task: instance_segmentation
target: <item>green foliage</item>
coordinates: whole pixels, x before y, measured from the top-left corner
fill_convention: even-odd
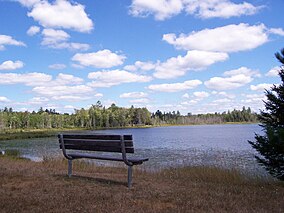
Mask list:
[[[193,115],[189,112],[186,116],[182,116],[179,111],[175,112],[175,111],[171,112],[163,113],[159,110],[158,110],[154,113],[152,113],[152,120],[155,125],[168,124],[170,125],[175,124],[181,125],[200,124],[216,124],[230,122],[257,122],[257,114],[252,112],[250,108],[248,106],[247,110],[244,106],[241,110],[236,110],[220,113],[212,113]]]
[[[284,67],[283,69],[284,61],[284,49],[282,49],[281,53],[276,53],[275,55],[278,60],[283,64],[279,72],[279,75],[282,81],[282,82],[279,86],[274,85],[270,91],[266,89],[265,93],[268,100],[264,102],[266,111],[261,111],[259,118],[262,123],[262,125],[265,135],[260,135],[256,134],[255,138],[256,140],[255,142],[249,141],[252,146],[262,156],[256,156],[257,161],[266,168],[267,171],[272,175],[283,181],[284,181]]]

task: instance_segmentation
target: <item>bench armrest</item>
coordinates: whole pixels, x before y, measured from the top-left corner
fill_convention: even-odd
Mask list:
[[[124,137],[122,134],[120,137],[121,145],[122,157],[125,164],[129,166],[133,166],[133,163],[128,161],[126,154],[125,145]]]
[[[60,141],[62,148],[63,154],[68,160],[72,160],[73,158],[66,153],[65,144],[64,143],[63,134],[60,134]]]

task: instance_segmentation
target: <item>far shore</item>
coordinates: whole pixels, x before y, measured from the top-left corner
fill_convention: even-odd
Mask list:
[[[56,128],[34,129],[10,129],[0,130],[0,141],[3,140],[23,139],[32,138],[54,137],[55,136],[61,132],[83,131],[98,130],[122,129],[135,128],[152,128],[159,127],[180,126],[185,126],[206,125],[223,125],[230,124],[230,125],[234,124],[238,125],[243,124],[257,124],[259,123],[245,122],[228,122],[224,123],[206,124],[205,123],[184,125],[173,125],[169,124],[157,125],[139,125],[122,127],[108,128],[99,128],[95,129],[81,128]]]

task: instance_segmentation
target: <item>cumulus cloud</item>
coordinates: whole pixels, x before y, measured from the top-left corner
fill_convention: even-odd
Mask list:
[[[147,98],[141,98],[137,99],[129,100],[129,103],[144,104],[148,103],[151,101]]]
[[[277,77],[279,73],[280,68],[279,67],[275,67],[273,68],[266,73],[265,75],[271,77]]]
[[[269,31],[270,33],[282,36],[284,36],[284,30],[281,28],[273,28],[269,29]]]
[[[237,4],[232,2],[233,1],[225,0],[205,0],[201,1],[195,0],[186,0],[185,3],[185,9],[187,13],[191,14],[204,19],[211,18],[223,18],[238,17],[244,15],[252,15],[258,12],[262,7],[263,6],[255,6],[247,2],[245,2]]]
[[[212,29],[205,29],[197,32],[193,32],[189,34],[181,34],[178,36],[172,33],[163,35],[163,40],[173,45],[178,49],[191,50],[215,51],[220,52],[235,52],[253,49],[269,41],[268,36],[269,34],[264,24],[254,25],[250,26],[249,24],[241,23],[237,25],[233,24],[225,26]]]
[[[209,89],[224,90],[235,89],[243,86],[248,83],[249,83],[253,80],[252,77],[241,74],[239,75],[237,75],[225,78],[223,77],[214,77],[204,83],[206,87],[211,88]]]
[[[148,89],[155,91],[162,92],[177,92],[181,91],[195,88],[203,83],[199,80],[189,80],[182,83],[178,83],[164,84],[158,84],[150,85],[149,84]]]
[[[188,14],[190,14],[203,19],[210,18],[227,18],[239,16],[244,15],[252,15],[258,12],[263,6],[255,6],[249,3],[245,2],[237,4],[229,0],[205,0],[201,1],[197,0],[157,0],[153,1],[149,0],[133,0],[129,10],[130,14],[136,17],[146,17],[150,15],[153,15],[155,19],[161,21],[172,17],[179,14],[184,11]]]
[[[214,95],[223,96],[230,99],[234,99],[236,96],[233,94],[228,94],[227,92],[221,91],[223,92],[215,92],[213,93]]]
[[[124,67],[125,70],[130,71],[135,71],[139,70],[142,71],[146,71],[153,70],[156,66],[156,64],[152,62],[145,62],[137,61],[133,64],[135,65],[128,65]]]
[[[27,34],[30,36],[33,36],[40,32],[40,27],[36,26],[32,26],[27,30]]]
[[[1,64],[0,65],[0,70],[13,70],[22,68],[24,65],[25,64],[21,61],[18,61],[20,60],[14,62],[10,60],[6,61],[5,61]]]
[[[48,85],[51,86],[59,85],[76,84],[81,84],[84,80],[82,78],[76,77],[72,75],[68,74],[59,73],[55,80]]]
[[[183,96],[182,94],[182,98],[188,99],[189,98],[190,98],[189,94],[187,93],[186,92]]]
[[[70,35],[64,31],[63,30],[45,29],[42,31],[43,39],[40,45],[48,46],[46,47],[57,49],[63,49],[78,50],[85,51],[89,49],[91,47],[88,45],[89,44],[68,42],[68,40],[70,37]]]
[[[93,94],[94,92],[93,88],[83,85],[68,86],[66,85],[60,85],[58,86],[47,87],[45,86],[38,86],[33,88],[32,91],[37,94],[45,97],[49,97],[49,98],[54,100],[77,101],[85,100],[90,98],[90,94]]]
[[[243,74],[243,75],[250,76],[261,77],[261,76],[258,70],[252,70],[246,67],[240,67],[240,68],[224,72],[224,76],[231,76]]]
[[[23,5],[23,6],[27,7],[31,7],[35,5],[35,4],[40,2],[42,0],[19,0],[17,1]]]
[[[24,43],[20,41],[18,41],[14,39],[10,36],[6,35],[0,35],[0,50],[5,50],[5,46],[7,45],[22,46],[26,46],[25,43]]]
[[[0,97],[0,103],[6,103],[11,101],[6,97],[2,96],[1,96]]]
[[[193,51],[188,51],[186,55],[184,56],[180,56],[169,58],[167,61],[163,62],[157,63],[155,70],[154,76],[157,78],[166,79],[182,76],[188,71],[191,70],[197,70],[205,68],[217,62],[220,62],[225,60],[228,59],[228,55],[226,53],[214,52],[203,51],[195,50],[191,50]]]
[[[114,53],[107,49],[105,49],[97,52],[87,53],[79,53],[75,54],[72,58],[72,60],[78,62],[80,65],[85,66],[91,66],[97,68],[108,68],[120,65],[122,65],[124,61],[127,58],[123,55],[121,55]]]
[[[205,86],[211,89],[220,90],[224,90],[235,89],[243,86],[251,82],[252,81],[254,76],[259,77],[259,72],[257,71],[252,70],[245,67],[241,67],[241,68],[229,71],[226,71],[223,75],[227,77],[214,77],[205,82]]]
[[[51,3],[46,0],[40,1],[19,1],[25,6],[32,7],[31,11],[28,14],[28,16],[33,18],[34,20],[39,22],[43,27],[48,28],[59,28],[70,29],[81,32],[90,32],[93,28],[93,22],[88,16],[85,11],[85,7],[81,4],[64,0],[57,0]]]
[[[273,88],[273,84],[262,83],[262,84],[255,85],[251,85],[250,88],[251,90],[256,91],[262,91],[271,89],[272,86]]]
[[[148,82],[152,80],[152,78],[148,76],[143,75],[139,75],[122,70],[113,70],[109,71],[104,71],[92,72],[88,74],[88,78],[91,79],[96,79],[90,83],[89,84],[90,86],[95,87],[109,87],[125,83],[144,82]]]
[[[153,14],[156,20],[164,20],[180,13],[183,8],[183,4],[181,0],[157,0],[153,1],[149,0],[133,0],[129,10],[130,14],[136,17],[145,17],[151,14]]]
[[[124,93],[119,96],[121,98],[144,98],[148,96],[148,94],[143,92],[132,92],[128,93]]]
[[[52,76],[42,73],[37,73],[35,72],[33,73],[18,74],[14,73],[0,73],[0,85],[15,84],[24,84],[28,86],[34,86],[39,85],[46,84],[52,80]]]
[[[211,95],[209,93],[202,91],[200,92],[195,92],[192,94],[196,97],[201,99],[209,97]]]
[[[53,69],[58,70],[65,69],[66,67],[66,65],[64,64],[52,64],[48,66],[49,69]]]

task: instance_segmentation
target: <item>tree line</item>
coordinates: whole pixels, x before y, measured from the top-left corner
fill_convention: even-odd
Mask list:
[[[113,128],[150,125],[179,125],[202,124],[210,124],[230,122],[257,122],[257,114],[252,112],[250,108],[244,108],[241,110],[235,110],[221,113],[205,114],[192,115],[190,112],[188,115],[181,115],[179,111],[167,112],[162,112],[158,109],[155,113],[151,113],[147,108],[136,108],[132,106],[129,108],[119,107],[114,104],[107,108],[99,101],[87,109],[82,108],[74,110],[74,113],[70,114],[66,113],[62,114],[57,112],[53,109],[46,109],[40,108],[36,113],[35,111],[31,112],[27,111],[23,112],[19,111],[15,111],[11,108],[0,109],[0,130],[7,129],[33,129],[56,128],[86,128],[90,129],[105,128]]]

